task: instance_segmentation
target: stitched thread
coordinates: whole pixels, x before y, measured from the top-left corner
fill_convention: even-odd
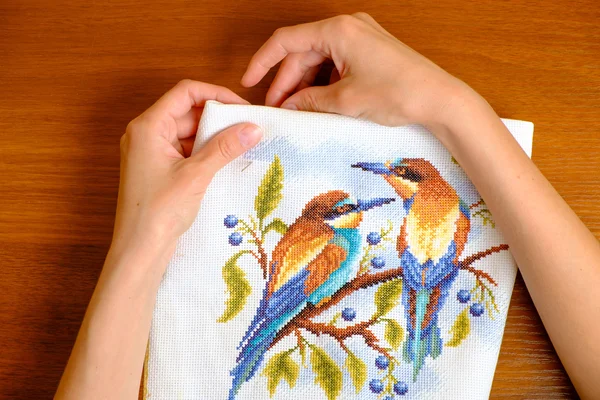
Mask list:
[[[482,200],[467,207],[429,161],[422,159],[400,159],[385,163],[357,163],[351,166],[381,176],[397,191],[398,199],[374,199],[369,203],[354,202],[344,191],[331,191],[318,195],[306,204],[300,216],[289,226],[280,218],[266,220],[277,208],[282,198],[284,175],[281,160],[276,155],[260,185],[254,202],[256,215],[244,220],[231,215],[225,218],[225,226],[236,229],[228,239],[232,246],[239,246],[245,237],[254,250],[242,250],[233,255],[222,270],[229,293],[226,309],[219,322],[228,322],[244,309],[251,286],[237,263],[242,255],[249,254],[256,259],[265,279],[262,299],[253,321],[241,342],[237,365],[232,369],[233,383],[229,398],[233,400],[243,383],[251,379],[260,367],[267,378],[268,391],[273,396],[282,380],[286,380],[290,388],[294,387],[303,368],[311,368],[318,384],[329,400],[337,399],[342,389],[343,369],[347,370],[357,393],[368,383],[366,362],[350,350],[344,340],[358,335],[370,349],[377,353],[376,364],[382,375],[369,380],[369,388],[373,393],[401,396],[411,388],[394,374],[394,369],[404,361],[413,364],[413,382],[417,378],[427,358],[435,359],[442,354],[442,342],[438,319],[453,282],[461,269],[475,276],[475,285],[470,291],[460,290],[458,296],[459,303],[467,304],[452,326],[446,329],[453,335],[445,346],[456,347],[471,333],[470,317],[480,317],[486,309],[490,318],[499,311],[491,285],[498,285],[489,274],[472,266],[477,260],[507,249],[506,245],[496,246],[459,260],[465,247],[473,218],[480,217],[485,225],[495,226]],[[393,221],[362,239],[358,227],[370,208],[395,206],[393,200],[403,207],[406,215],[399,223],[399,233],[396,241],[397,259],[385,261],[378,253],[392,243]],[[338,326],[340,317],[347,322],[353,321],[356,313],[348,308],[337,311],[328,323],[313,321],[352,294],[373,286],[377,287],[373,299],[376,312],[369,318],[345,327]],[[344,365],[338,365],[308,334],[333,337],[347,356]],[[270,232],[278,232],[281,238],[268,259],[263,239]],[[270,351],[282,338],[296,336],[296,345],[274,355]],[[405,310],[406,328],[401,320],[387,315],[402,303]],[[384,337],[378,337],[371,328],[378,324],[385,324]],[[359,267],[355,277],[349,274],[354,264]],[[293,357],[297,352],[300,357],[300,363]]]

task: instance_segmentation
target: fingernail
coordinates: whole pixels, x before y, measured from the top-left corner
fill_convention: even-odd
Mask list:
[[[241,144],[246,148],[250,148],[255,146],[260,140],[262,138],[263,132],[261,128],[255,125],[250,125],[238,132],[238,137]]]
[[[298,110],[297,106],[293,104],[289,103],[286,103],[281,106],[282,108],[292,110]]]

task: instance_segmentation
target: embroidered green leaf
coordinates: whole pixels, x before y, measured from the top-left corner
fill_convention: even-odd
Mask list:
[[[274,355],[267,364],[262,375],[267,375],[267,385],[271,398],[274,394],[278,385],[282,379],[286,380],[291,389],[295,386],[299,373],[300,367],[291,357],[291,351],[288,350]]]
[[[264,234],[266,234],[270,231],[272,230],[277,232],[281,234],[282,235],[286,233],[288,228],[288,226],[281,219],[277,218],[274,218],[264,229]]]
[[[495,222],[491,213],[488,208],[482,208],[472,214],[472,217],[480,217],[484,226],[489,224],[492,228],[495,228]]]
[[[272,211],[276,209],[279,203],[282,198],[283,180],[284,175],[282,166],[279,157],[275,156],[274,160],[269,167],[263,178],[261,183],[258,189],[258,193],[255,199],[255,210],[262,227],[262,222]]]
[[[384,335],[385,340],[390,344],[394,350],[397,350],[404,339],[404,330],[400,324],[396,320],[388,319],[386,325]]]
[[[380,229],[380,233],[381,239],[385,241],[394,242],[394,239],[390,238],[389,236],[390,234],[393,230],[393,225],[392,221],[388,219],[387,223],[388,223],[387,229],[386,227],[381,227]]]
[[[337,312],[332,318],[329,322],[328,325],[331,326],[335,326],[337,323],[342,314],[341,312]]]
[[[377,310],[374,316],[379,317],[383,316],[397,306],[402,292],[402,279],[394,279],[389,281],[382,283],[377,290],[375,294],[375,303]]]
[[[223,323],[228,321],[235,317],[243,308],[245,306],[247,298],[251,292],[251,286],[246,278],[245,273],[237,264],[238,259],[244,254],[251,253],[247,250],[238,252],[227,261],[222,270],[222,275],[227,287],[227,292],[229,293],[229,297],[226,301],[226,308],[223,314],[217,321]]]
[[[324,391],[328,399],[329,400],[335,400],[341,392],[342,386],[342,371],[338,366],[329,356],[324,350],[314,345],[311,345],[311,357],[310,359],[313,371],[316,375],[315,379],[315,383],[319,384]]]
[[[459,314],[454,323],[450,331],[453,335],[451,340],[445,344],[447,345],[445,346],[456,347],[470,334],[470,319],[468,315],[468,310],[466,307],[465,310]]]
[[[305,368],[307,368],[306,359],[306,345],[304,341],[302,340],[300,340],[298,344],[300,356],[301,356],[301,365]]]
[[[345,365],[348,371],[356,390],[356,393],[359,393],[362,389],[367,378],[367,367],[365,363],[348,350],[346,350],[348,355]]]

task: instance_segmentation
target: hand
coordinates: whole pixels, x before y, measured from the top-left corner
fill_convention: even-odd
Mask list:
[[[386,125],[417,123],[424,125],[446,146],[467,174],[485,201],[510,248],[551,339],[581,398],[595,398],[600,391],[597,368],[600,363],[600,346],[595,333],[600,331],[600,309],[597,292],[600,282],[600,247],[595,237],[591,234],[522,150],[505,126],[485,100],[466,85],[393,37],[366,14],[361,13],[350,16],[341,16],[323,21],[278,29],[254,55],[242,80],[243,85],[252,86],[259,82],[271,68],[281,61],[281,66],[267,94],[266,105],[303,110],[332,112],[371,120]],[[330,58],[335,65],[328,87],[311,87],[320,65]],[[592,305],[583,308],[572,304]]]
[[[197,215],[202,198],[209,183],[218,170],[256,144],[261,138],[261,129],[251,124],[239,124],[225,130],[211,140],[195,156],[190,154],[202,109],[206,100],[213,99],[226,103],[249,104],[226,88],[184,79],[142,114],[130,122],[121,140],[121,177],[113,243],[125,247],[141,245],[145,249],[174,249],[177,238],[189,228]]]
[[[266,96],[266,105],[309,111],[331,112],[371,120],[378,123],[391,126],[414,123],[432,126],[452,120],[450,103],[460,103],[462,95],[479,96],[464,84],[392,36],[364,12],[350,16],[344,15],[316,22],[278,29],[254,55],[242,79],[242,84],[248,87],[256,85],[274,65],[282,61],[280,68]],[[331,59],[335,66],[328,86],[311,86],[321,66],[327,59]]]

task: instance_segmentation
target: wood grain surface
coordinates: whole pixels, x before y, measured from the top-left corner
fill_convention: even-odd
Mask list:
[[[262,104],[270,78],[251,91],[240,87],[239,80],[251,55],[277,27],[358,11],[367,11],[393,34],[478,90],[503,117],[533,121],[535,125],[533,160],[596,236],[600,238],[600,4],[597,0],[475,1],[317,1],[149,1],[27,1],[5,0],[0,3],[0,393],[1,399],[44,399],[52,396],[64,367],[110,243],[118,183],[119,139],[127,123],[181,78],[191,78],[229,86],[255,104]],[[520,277],[516,284],[491,396],[495,399],[572,399],[575,393],[553,349]]]

